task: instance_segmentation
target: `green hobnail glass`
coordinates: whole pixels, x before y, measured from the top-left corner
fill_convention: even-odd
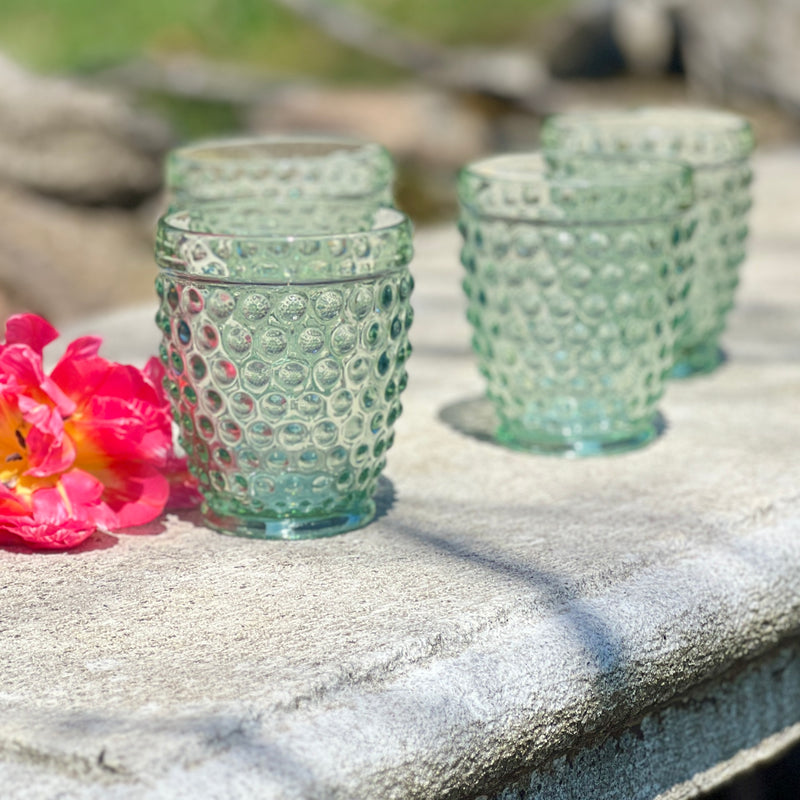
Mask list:
[[[279,201],[306,198],[353,201],[358,200],[372,207],[393,205],[394,164],[389,152],[377,143],[342,137],[287,134],[249,138],[232,138],[196,143],[172,150],[166,160],[166,187],[170,209],[181,209],[195,202],[228,200],[250,197]]]
[[[259,538],[307,538],[338,534],[364,525],[375,516],[374,493],[394,437],[394,424],[401,412],[400,396],[407,382],[405,363],[409,356],[412,236],[410,222],[400,211],[384,208],[369,212],[361,204],[308,200],[268,207],[259,202],[196,204],[187,210],[168,213],[158,223],[156,248],[160,305],[156,321],[163,334],[160,355],[167,371],[166,384],[184,448],[204,499],[202,511],[207,524],[220,531]]]
[[[753,133],[747,120],[735,114],[715,110],[676,108],[645,108],[631,111],[603,111],[554,115],[545,121],[542,131],[542,146],[546,151],[636,155],[681,160],[690,164],[694,171],[696,229],[693,241],[695,268],[689,299],[689,318],[677,344],[673,378],[713,371],[724,358],[718,343],[734,300],[741,265],[745,259],[752,174],[749,158],[754,146]]]
[[[468,301],[468,318],[473,328],[472,344],[498,418],[497,441],[512,448],[540,453],[581,456],[620,452],[642,446],[655,437],[660,429],[657,405],[674,358],[675,337],[684,314],[692,264],[682,258],[692,231],[685,212],[691,201],[691,169],[671,162],[577,158],[547,160],[538,153],[491,157],[465,167],[459,176],[460,229],[463,239],[461,258],[466,274],[463,284]]]

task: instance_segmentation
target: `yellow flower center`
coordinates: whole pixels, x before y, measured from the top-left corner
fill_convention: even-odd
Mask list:
[[[11,404],[6,398],[0,397],[0,480],[12,489],[12,481],[15,485],[18,478],[28,467],[27,451],[25,437],[27,426],[15,404]]]
[[[24,421],[16,406],[0,399],[0,482],[20,496],[27,500],[36,489],[54,484],[54,479],[28,476],[24,474],[29,468],[29,464],[26,439],[30,426]]]

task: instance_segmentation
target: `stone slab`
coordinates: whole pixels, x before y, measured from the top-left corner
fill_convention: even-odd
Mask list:
[[[466,798],[530,789],[536,776],[558,775],[565,763],[595,764],[593,797],[616,797],[614,759],[602,763],[613,742],[645,741],[628,762],[664,766],[662,783],[642,781],[626,798],[683,800],[797,739],[800,708],[756,720],[744,687],[773,686],[768,673],[800,636],[800,279],[794,188],[800,175],[800,152],[760,156],[752,252],[726,342],[730,361],[711,377],[671,384],[662,405],[669,429],[652,447],[605,460],[565,461],[508,452],[486,440],[491,421],[468,348],[455,234],[451,228],[419,232],[411,378],[380,498],[380,517],[368,528],[328,540],[281,543],[226,538],[201,527],[195,514],[168,517],[143,529],[94,537],[76,551],[54,555],[0,550],[0,795],[15,800],[126,800],[130,798],[323,799]],[[155,342],[151,307],[86,322],[80,330],[104,333],[109,357],[142,362]],[[677,708],[705,709],[694,724],[689,716],[668,734]],[[723,769],[686,755],[703,748]],[[756,740],[728,735],[731,724],[742,725]],[[579,783],[557,797],[584,800]]]
[[[774,652],[730,676],[701,685],[657,712],[647,714],[623,732],[605,739],[602,743],[556,759],[545,769],[533,771],[492,796],[492,800],[572,800],[577,797],[599,800],[686,800],[708,791],[786,750],[800,740],[800,644],[796,641],[789,646]]]

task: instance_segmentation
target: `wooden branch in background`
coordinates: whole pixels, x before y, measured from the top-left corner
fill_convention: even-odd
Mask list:
[[[334,39],[382,61],[412,72],[425,73],[442,66],[447,57],[445,48],[414,35],[399,32],[383,20],[363,9],[322,0],[272,0],[321,30]]]
[[[323,31],[333,39],[382,61],[407,70],[427,82],[448,89],[491,96],[531,110],[538,110],[539,98],[549,86],[547,72],[536,53],[508,48],[498,50],[481,48],[449,48],[393,28],[389,23],[363,9],[322,0],[273,0]]]

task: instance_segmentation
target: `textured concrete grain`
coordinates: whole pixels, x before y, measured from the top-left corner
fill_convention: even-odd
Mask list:
[[[117,535],[96,535],[78,550],[58,555],[0,550],[0,796],[21,800],[125,800],[129,798],[328,799],[459,798],[531,789],[533,776],[563,774],[569,763],[606,787],[622,786],[614,765],[643,778],[627,798],[682,800],[752,762],[737,751],[768,755],[791,739],[800,708],[757,718],[746,687],[772,687],[776,699],[795,671],[773,684],[766,673],[800,632],[800,278],[795,255],[800,241],[790,201],[800,173],[800,153],[761,156],[752,253],[726,341],[730,361],[711,377],[671,384],[662,407],[669,429],[645,450],[605,460],[561,461],[505,451],[486,440],[492,422],[469,351],[459,287],[456,234],[450,229],[419,233],[411,379],[380,497],[381,516],[366,529],[328,540],[283,543],[219,537],[188,514]],[[143,362],[155,343],[152,308],[85,324],[106,335],[108,356]],[[586,799],[585,786],[575,783],[557,798]],[[613,741],[630,754],[618,761],[608,756]],[[748,735],[730,739],[731,725]],[[701,748],[709,758],[687,758]]]
[[[736,674],[698,687],[660,711],[646,715],[636,724],[619,734],[609,736],[600,744],[554,760],[545,769],[535,770],[493,796],[490,800],[572,800],[577,797],[598,800],[686,800],[726,782],[742,771],[774,756],[800,740],[800,643],[796,640],[791,644],[748,666]]]

